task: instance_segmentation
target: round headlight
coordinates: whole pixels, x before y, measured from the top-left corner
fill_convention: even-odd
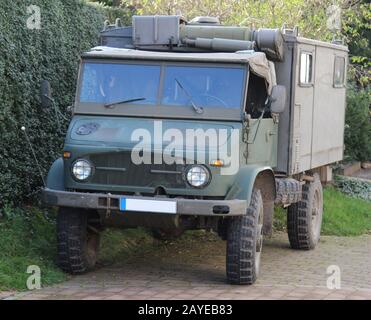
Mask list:
[[[190,167],[187,173],[186,177],[187,181],[191,186],[199,188],[206,186],[209,183],[210,177],[209,171],[204,167],[202,166],[196,165],[191,167]]]
[[[89,161],[81,159],[79,159],[73,164],[72,171],[74,177],[78,180],[83,181],[89,178],[89,177],[92,173],[92,166]]]

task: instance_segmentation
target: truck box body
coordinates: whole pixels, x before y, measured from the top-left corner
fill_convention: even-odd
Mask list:
[[[344,145],[343,141],[346,98],[345,78],[346,72],[348,51],[345,46],[307,39],[285,34],[285,49],[284,62],[275,62],[276,68],[277,83],[283,85],[287,88],[287,107],[280,117],[278,140],[278,161],[276,170],[284,172],[290,175],[295,174],[342,160]]]

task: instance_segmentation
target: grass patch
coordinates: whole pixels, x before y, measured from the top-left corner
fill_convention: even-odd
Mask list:
[[[139,250],[137,249],[143,250],[147,249],[153,245],[153,238],[146,230],[141,228],[135,229],[109,229],[105,230],[102,234],[100,252],[99,251],[98,263],[105,265],[114,263],[124,258],[129,254],[133,252]]]
[[[332,187],[326,187],[324,190],[324,212],[322,230],[322,235],[353,236],[362,235],[371,231],[371,202],[351,197],[344,194],[340,191]],[[286,231],[286,220],[287,222],[286,210],[277,207],[275,211],[274,229],[278,231]]]
[[[43,286],[61,282],[66,279],[66,275],[60,270],[55,265],[56,242],[55,237],[55,216],[51,213],[49,217],[45,212],[33,208],[24,210],[18,209],[8,209],[4,210],[6,217],[0,221],[0,290],[8,290],[12,289],[21,290],[27,290],[26,282],[30,274],[27,274],[27,268],[31,265],[36,265],[40,267],[41,271],[41,281]]]
[[[332,187],[327,187],[324,192],[324,209],[323,226],[322,228],[323,234],[330,235],[354,236],[363,234],[371,231],[371,202],[351,197],[346,195]]]
[[[7,290],[16,290],[20,291],[28,290],[26,284],[27,280],[30,275],[26,272],[29,265],[36,265],[40,267],[41,271],[41,283],[43,287],[66,281],[69,276],[56,266],[56,212],[42,211],[36,208],[18,209],[11,209],[7,208],[3,210],[5,218],[0,219],[0,291]],[[150,250],[153,243],[153,239],[143,228],[125,230],[113,229],[108,229],[102,233],[101,248],[99,255],[98,265],[108,265],[123,259],[135,250]]]
[[[276,231],[286,231],[287,229],[287,211],[284,209],[280,207],[276,207],[275,210],[274,215],[273,226],[273,230]]]

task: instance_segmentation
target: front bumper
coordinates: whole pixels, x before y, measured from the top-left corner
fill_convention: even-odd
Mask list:
[[[73,192],[54,190],[46,188],[42,190],[42,199],[43,203],[51,206],[68,207],[91,209],[111,211],[120,211],[120,198],[155,201],[174,201],[176,209],[174,213],[167,213],[170,214],[204,216],[234,216],[243,215],[246,213],[247,203],[245,200],[240,200],[236,199],[232,200],[209,200],[187,199],[177,198],[155,197],[125,196],[102,193],[93,193]],[[150,206],[144,211],[150,213],[151,213],[151,208]],[[144,212],[142,209],[140,212]]]

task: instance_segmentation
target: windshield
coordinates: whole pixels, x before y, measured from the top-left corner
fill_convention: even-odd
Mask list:
[[[241,67],[208,67],[189,65],[178,66],[170,65],[157,65],[110,63],[84,63],[80,95],[80,102],[86,103],[113,104],[140,104],[174,106],[192,106],[198,108],[240,108],[242,103],[245,73],[245,69]]]

